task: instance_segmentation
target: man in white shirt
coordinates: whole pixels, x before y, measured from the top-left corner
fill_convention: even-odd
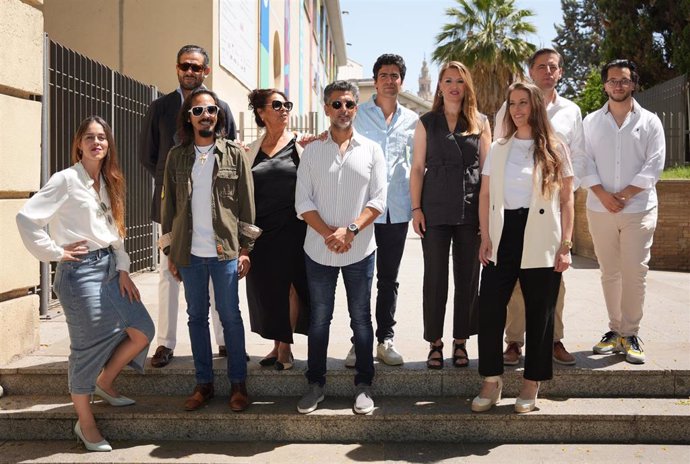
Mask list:
[[[635,63],[628,60],[615,60],[603,66],[601,75],[608,101],[602,108],[588,115],[584,121],[585,149],[585,162],[579,166],[582,187],[590,189],[587,199],[587,217],[596,255],[600,266],[602,287],[609,317],[609,330],[593,348],[594,353],[601,354],[623,352],[628,362],[638,364],[645,363],[645,356],[637,337],[643,312],[648,264],[657,218],[657,198],[655,186],[664,168],[665,156],[665,139],[662,123],[656,115],[642,108],[633,97],[638,80]]]
[[[563,58],[555,49],[543,48],[534,53],[528,60],[530,78],[543,94],[548,116],[553,128],[569,150],[573,164],[584,156],[584,143],[581,110],[575,103],[557,94],[555,87],[562,75]],[[525,307],[521,289],[518,281],[508,305],[505,333],[507,346],[504,355],[504,365],[517,365],[521,357],[525,331]],[[567,351],[562,342],[564,332],[563,315],[565,291],[564,278],[561,283],[555,312],[553,361],[560,364],[569,365],[575,364],[575,358]],[[494,134],[494,141],[505,136],[505,130],[503,125],[506,114],[505,103],[496,114]],[[577,188],[578,182],[576,177],[575,188]]]
[[[313,412],[324,398],[330,323],[332,318],[338,273],[342,272],[346,291],[356,357],[355,393],[354,413],[367,414],[375,407],[369,390],[374,376],[373,350],[373,332],[370,303],[376,245],[372,223],[386,208],[386,164],[380,146],[357,133],[353,127],[359,93],[357,85],[344,81],[335,81],[324,89],[324,109],[331,122],[327,139],[314,141],[305,148],[298,168],[295,204],[296,212],[309,225],[304,245],[307,277],[311,301],[311,315],[308,340],[308,368],[306,374],[309,384],[308,392],[300,399],[297,408],[300,413]]]
[[[406,240],[409,223],[412,217],[409,184],[414,131],[419,118],[416,113],[402,106],[397,100],[407,71],[402,56],[392,54],[384,54],[378,57],[373,67],[375,93],[370,100],[359,105],[354,125],[357,132],[374,141],[381,147],[386,161],[388,186],[386,210],[375,220],[374,229],[377,246],[376,269],[377,276],[376,319],[377,359],[388,365],[401,365],[405,361],[393,344],[398,289],[399,285],[397,278]],[[353,346],[345,360],[346,367],[354,367],[356,359]]]

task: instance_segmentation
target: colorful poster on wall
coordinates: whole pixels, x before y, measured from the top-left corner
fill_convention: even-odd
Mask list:
[[[260,88],[267,88],[271,87],[270,80],[270,63],[269,59],[270,39],[270,17],[269,0],[260,0],[261,9],[260,10]]]
[[[219,0],[219,33],[220,65],[234,76],[250,90],[257,86],[257,33],[257,14],[258,6],[255,0]]]

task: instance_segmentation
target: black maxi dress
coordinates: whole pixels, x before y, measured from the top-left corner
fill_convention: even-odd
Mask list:
[[[299,313],[295,332],[307,335],[309,323],[309,299],[303,247],[307,225],[297,217],[294,206],[297,170],[299,160],[294,139],[271,158],[260,149],[252,167],[255,195],[256,223],[263,231],[250,254],[251,269],[247,276],[247,295],[251,330],[267,339],[293,344],[293,337],[289,314],[289,296],[290,284],[296,288],[300,302]]]

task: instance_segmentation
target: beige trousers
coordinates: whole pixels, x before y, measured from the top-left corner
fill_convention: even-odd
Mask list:
[[[601,283],[609,318],[609,328],[623,336],[637,335],[642,317],[646,288],[646,278],[652,243],[657,220],[657,207],[648,211],[639,213],[616,213],[587,211],[589,227],[601,272]]]
[[[505,343],[515,342],[522,346],[524,345],[525,327],[526,323],[525,314],[525,306],[522,291],[518,279],[507,307],[507,311],[505,333]],[[561,340],[564,332],[563,317],[565,291],[564,280],[562,277],[555,309],[554,322],[554,343]]]

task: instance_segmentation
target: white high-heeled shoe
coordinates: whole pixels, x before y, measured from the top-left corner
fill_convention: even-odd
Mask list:
[[[503,384],[501,376],[490,376],[484,378],[484,382],[497,383],[497,388],[493,392],[489,398],[484,398],[478,395],[473,400],[471,406],[471,410],[475,412],[483,412],[487,411],[501,400]]]
[[[112,447],[106,439],[99,441],[101,442],[94,443],[87,441],[83,435],[80,425],[78,420],[75,425],[74,431],[77,436],[79,442],[80,439],[84,444],[87,450],[89,451],[104,452],[108,452],[112,451]]]
[[[137,402],[130,398],[123,396],[115,397],[110,395],[104,391],[96,384],[94,395],[100,397],[107,402],[112,406],[120,407],[125,406],[133,405]],[[92,397],[92,403],[93,401],[93,395]]]
[[[533,411],[536,407],[536,402],[540,385],[540,382],[537,382],[537,390],[535,394],[534,398],[527,399],[523,399],[518,396],[514,407],[515,412],[520,413],[525,413]]]

